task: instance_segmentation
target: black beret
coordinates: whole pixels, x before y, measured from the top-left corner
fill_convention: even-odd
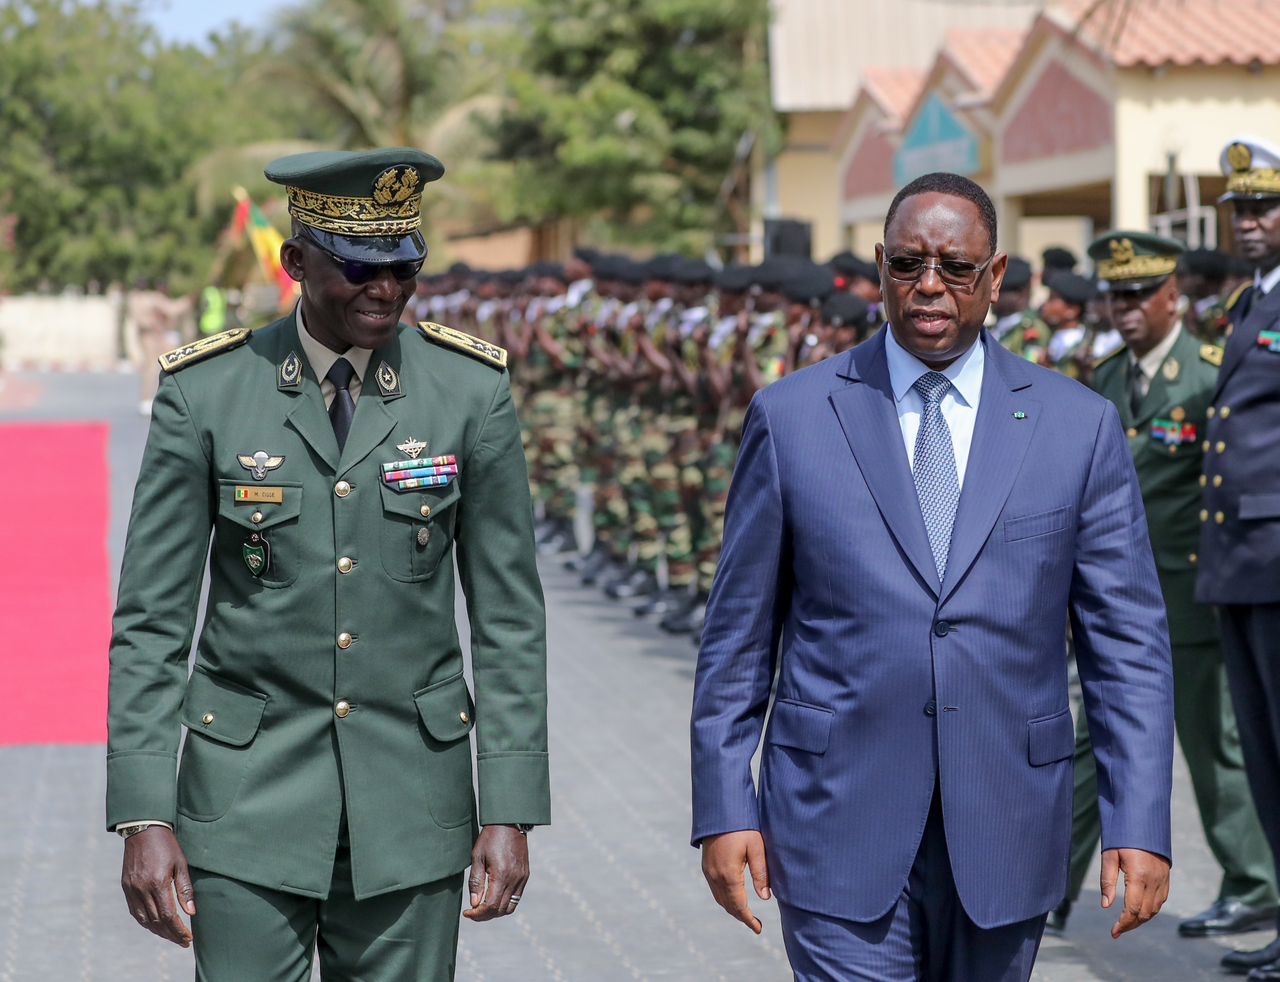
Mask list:
[[[1092,281],[1080,275],[1066,271],[1059,271],[1048,285],[1050,291],[1059,295],[1068,302],[1083,306],[1096,297],[1097,292]]]
[[[737,264],[732,264],[719,271],[716,277],[716,285],[720,291],[734,293],[746,293],[750,288],[753,281],[753,269],[749,266]]]
[[[845,276],[861,275],[861,262],[850,250],[844,250],[832,256],[827,263],[836,273]]]
[[[834,275],[829,268],[810,264],[808,268],[797,269],[785,278],[781,285],[781,291],[788,300],[794,303],[811,303],[824,301],[835,289]]]
[[[654,278],[647,265],[624,256],[620,256],[615,260],[614,279],[633,285],[642,285],[649,279]]]
[[[824,301],[821,314],[823,321],[835,327],[850,326],[866,326],[869,309],[868,303],[859,297],[845,291],[839,291],[834,293]]]
[[[1032,268],[1029,262],[1021,257],[1015,256],[1010,256],[1008,262],[1002,286],[1012,291],[1018,291],[1026,288],[1030,285],[1032,278]]]
[[[699,285],[710,285],[715,280],[715,270],[707,263],[701,260],[689,258],[682,258],[675,263],[672,272],[674,282],[684,285],[694,286]]]
[[[1200,275],[1214,279],[1222,279],[1229,275],[1231,268],[1231,258],[1227,253],[1214,249],[1197,248],[1186,251],[1179,259],[1179,269],[1188,273]]]
[[[1056,246],[1047,248],[1042,253],[1042,264],[1047,273],[1048,269],[1073,271],[1079,261],[1073,252],[1065,248]]]
[[[675,271],[680,263],[684,261],[682,256],[672,254],[657,254],[650,258],[644,265],[648,279],[669,282],[674,282]]]

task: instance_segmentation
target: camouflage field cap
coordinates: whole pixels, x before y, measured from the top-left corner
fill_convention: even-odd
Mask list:
[[[424,185],[441,177],[445,168],[434,156],[413,148],[388,148],[369,151],[318,151],[285,156],[266,166],[265,177],[286,188],[291,216],[307,228],[307,233],[317,244],[340,258],[369,263],[391,263],[422,260],[428,251],[421,230],[421,197]]]

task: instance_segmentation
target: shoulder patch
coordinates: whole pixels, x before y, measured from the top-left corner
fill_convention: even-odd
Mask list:
[[[1200,346],[1199,352],[1201,359],[1216,367],[1221,365],[1223,358],[1223,349],[1211,344],[1204,344]]]
[[[1115,357],[1119,354],[1128,350],[1126,346],[1122,344],[1095,361],[1094,366],[1096,368],[1107,362]]]
[[[427,340],[453,349],[482,361],[503,371],[507,366],[508,354],[506,349],[461,331],[433,322],[420,322],[419,329]]]
[[[1247,282],[1242,284],[1229,296],[1225,302],[1225,309],[1229,311],[1240,301],[1245,292],[1253,286],[1253,282]]]
[[[241,327],[197,340],[189,344],[166,352],[157,358],[162,371],[169,373],[175,372],[220,353],[231,350],[245,343],[252,332]]]

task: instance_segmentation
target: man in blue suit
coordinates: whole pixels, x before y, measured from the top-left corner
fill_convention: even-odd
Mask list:
[[[1116,937],[1155,916],[1168,893],[1173,710],[1166,618],[1132,462],[1114,405],[1071,381],[1019,359],[988,338],[981,325],[1000,288],[1007,257],[996,249],[995,209],[981,187],[953,174],[931,174],[906,185],[894,199],[877,253],[889,326],[866,343],[769,386],[751,404],[729,502],[723,555],[709,603],[695,685],[692,722],[693,840],[702,847],[704,872],[719,904],[758,933],[742,881],[747,864],[758,896],[779,898],[786,946],[797,980],[1028,980],[1047,914],[1064,896],[1070,843],[1073,733],[1068,694],[1065,632],[1069,613],[1099,771],[1104,907],[1114,903],[1119,872],[1125,873],[1123,910],[1111,933]],[[750,770],[776,677],[757,790]]]

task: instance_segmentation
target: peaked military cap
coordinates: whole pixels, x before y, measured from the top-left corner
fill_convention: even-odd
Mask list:
[[[1256,199],[1280,197],[1280,149],[1264,141],[1250,137],[1242,137],[1226,145],[1220,156],[1220,167],[1227,180],[1227,191],[1217,200],[1221,202],[1239,199]]]
[[[1016,256],[1010,256],[1007,263],[1005,275],[1003,280],[1002,287],[1011,291],[1017,291],[1025,289],[1030,286],[1032,279],[1032,267],[1026,259]]]
[[[337,151],[308,152],[280,158],[265,167],[265,177],[287,189],[290,213],[317,245],[340,258],[367,263],[391,263],[423,260],[428,252],[421,230],[420,200],[424,185],[443,176],[444,166],[432,155],[413,148],[389,148],[365,152]]]
[[[1056,293],[1069,303],[1083,306],[1096,297],[1096,291],[1092,282],[1087,278],[1074,273],[1063,270],[1058,272],[1047,285],[1051,292]]]
[[[1114,230],[1094,240],[1088,248],[1088,256],[1094,260],[1098,276],[1105,284],[1108,292],[1138,292],[1158,286],[1176,271],[1179,257],[1186,249],[1181,242],[1149,233],[1136,231]]]

